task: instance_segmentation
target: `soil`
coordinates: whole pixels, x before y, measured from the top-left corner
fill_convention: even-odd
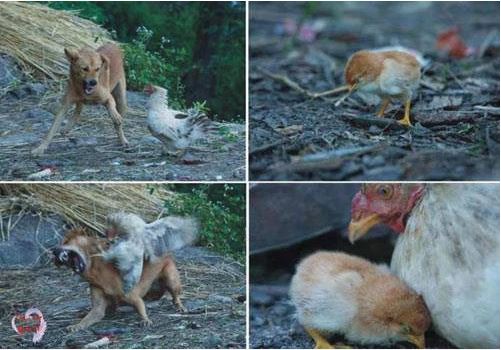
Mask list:
[[[178,314],[167,294],[158,301],[146,303],[148,314],[154,325],[146,329],[141,327],[139,315],[129,306],[121,307],[113,314],[107,315],[103,320],[86,330],[70,334],[65,327],[75,324],[89,312],[90,302],[88,283],[76,276],[68,268],[59,268],[49,265],[34,269],[14,269],[1,271],[0,288],[0,348],[81,348],[106,336],[111,339],[111,343],[105,346],[112,348],[245,348],[246,340],[245,272],[243,267],[229,259],[221,257],[203,248],[186,248],[176,252],[176,260],[183,284],[182,300],[188,312]],[[47,325],[47,332],[39,344],[33,344],[30,337],[21,337],[12,330],[10,320],[17,313],[23,312],[32,307],[37,307],[43,312]]]
[[[499,2],[408,3],[388,2],[365,3],[361,2],[276,3],[255,2],[250,4],[249,131],[249,168],[251,180],[499,180]],[[403,107],[395,101],[382,119],[376,117],[378,100],[369,95],[354,94],[336,108],[335,103],[342,95],[313,99],[305,92],[322,92],[344,84],[343,71],[346,60],[354,51],[390,46],[399,45],[419,51],[429,63],[424,65],[422,82],[412,103],[411,116],[414,126],[406,129],[395,121],[403,116]],[[450,58],[434,49],[438,34],[458,25],[459,34],[476,53],[463,59]]]
[[[131,145],[127,150],[121,147],[107,112],[103,106],[84,106],[81,121],[67,136],[57,135],[43,156],[36,158],[31,156],[30,151],[39,144],[50,128],[54,117],[52,112],[57,109],[62,93],[62,88],[49,83],[37,82],[28,82],[10,91],[0,91],[0,167],[2,180],[97,181],[160,181],[164,180],[195,181],[245,180],[245,128],[244,124],[224,123],[216,123],[218,129],[210,138],[196,145],[180,158],[163,154],[163,145],[149,133],[146,123],[146,104],[148,97],[144,93],[128,92],[128,112],[124,120],[124,132]],[[48,168],[54,171],[50,175],[33,178],[29,176]]]

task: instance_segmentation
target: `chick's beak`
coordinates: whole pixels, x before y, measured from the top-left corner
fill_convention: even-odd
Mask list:
[[[352,219],[350,223],[348,228],[349,232],[348,238],[352,244],[366,234],[372,227],[381,222],[381,217],[377,214],[373,214],[357,219]]]
[[[407,340],[411,343],[414,344],[417,348],[422,349],[426,348],[425,347],[425,338],[424,334],[420,335],[414,335],[410,334],[407,336]]]

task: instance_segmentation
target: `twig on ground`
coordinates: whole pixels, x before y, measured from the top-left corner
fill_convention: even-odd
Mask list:
[[[253,149],[249,152],[249,156],[264,152],[269,150],[284,143],[286,141],[282,139],[277,141],[263,145],[259,147]]]
[[[274,172],[312,172],[324,170],[331,170],[339,168],[344,163],[347,158],[360,156],[361,155],[383,149],[384,145],[379,144],[370,146],[339,149],[340,150],[327,151],[309,155],[302,157],[292,163],[273,169]]]
[[[388,129],[397,129],[402,130],[408,128],[396,120],[392,119],[378,117],[378,118],[361,116],[347,115],[345,113],[342,117],[349,122],[355,124],[365,127],[369,127],[373,125],[383,128]]]
[[[340,92],[346,91],[350,88],[348,86],[344,85],[340,87],[322,92],[312,92],[308,90],[303,88],[297,83],[293,81],[285,75],[281,75],[272,73],[262,68],[258,67],[257,69],[262,73],[268,77],[306,96],[313,99],[319,98],[323,98],[327,96],[336,94]]]

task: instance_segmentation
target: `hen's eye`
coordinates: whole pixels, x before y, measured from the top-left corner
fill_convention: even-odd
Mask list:
[[[100,70],[101,67],[97,67],[96,70],[96,72]]]
[[[377,191],[378,195],[382,197],[383,199],[387,199],[391,197],[392,193],[392,189],[390,186],[386,185],[383,185],[379,187]]]
[[[88,67],[84,67],[83,70],[87,72],[89,71],[89,68]]]

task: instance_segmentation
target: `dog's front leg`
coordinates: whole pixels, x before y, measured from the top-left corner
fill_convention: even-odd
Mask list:
[[[125,137],[122,126],[123,120],[122,116],[118,112],[116,107],[116,103],[113,97],[112,98],[111,94],[106,103],[106,106],[109,114],[113,122],[116,131],[122,146],[127,147],[128,147],[129,143]]]
[[[100,289],[91,286],[91,299],[92,307],[88,314],[81,320],[78,324],[70,326],[67,329],[71,332],[82,330],[87,328],[99,321],[105,316],[106,309],[108,305],[108,301],[103,291]]]
[[[153,324],[151,320],[147,317],[146,308],[143,299],[135,293],[135,289],[132,292],[125,296],[125,301],[133,305],[141,317],[142,318],[141,325],[144,327],[150,326]]]
[[[79,121],[82,109],[83,109],[83,103],[77,101],[76,106],[73,115],[68,121],[68,122],[62,130],[61,133],[62,135],[66,135],[73,127]]]
[[[62,105],[56,114],[52,125],[46,137],[37,148],[33,149],[31,153],[34,156],[39,156],[43,154],[60,127],[65,114],[71,106],[72,102],[69,96],[65,95],[63,99]]]

